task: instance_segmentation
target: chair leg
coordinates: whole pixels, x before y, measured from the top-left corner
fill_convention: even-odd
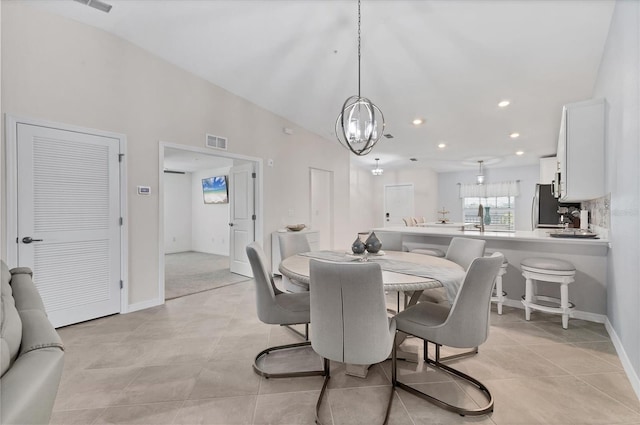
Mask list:
[[[305,329],[304,333],[301,332],[296,329],[291,325],[279,325],[285,327],[301,337],[304,338],[305,341],[308,341],[308,324],[305,324]]]
[[[306,347],[311,345],[310,341],[303,342],[278,346],[271,347],[261,351],[255,358],[253,366],[253,369],[256,374],[268,378],[288,378],[293,377],[316,376],[322,376],[325,374],[325,370],[315,370],[291,372],[275,373],[268,373],[259,368],[257,364],[260,358],[272,352],[276,351]]]
[[[443,357],[440,356],[440,347],[442,346],[436,344],[436,361],[441,362],[452,360],[477,354],[478,352],[478,347],[476,347],[471,350],[465,352]],[[428,360],[428,341],[424,340],[423,342],[424,350],[424,361],[427,362]]]
[[[492,396],[488,389],[481,382],[470,376],[449,366],[442,364],[439,360],[439,349],[440,345],[436,344],[436,360],[426,359],[427,363],[435,368],[456,376],[474,385],[478,390],[482,392],[488,401],[487,405],[478,409],[467,409],[457,406],[452,405],[401,382],[397,378],[397,361],[395,353],[395,344],[394,347],[392,361],[392,382],[394,387],[399,387],[410,393],[426,400],[437,406],[449,411],[455,412],[463,416],[475,416],[484,415],[493,412],[494,401]]]
[[[322,424],[319,418],[319,414],[321,405],[330,377],[330,363],[329,359],[324,358],[324,368],[323,373],[325,377],[322,389],[317,402],[315,412],[315,423],[318,425],[322,425]]]

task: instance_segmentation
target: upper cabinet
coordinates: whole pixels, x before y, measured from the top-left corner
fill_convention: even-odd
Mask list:
[[[557,157],[551,157],[541,158],[539,164],[540,164],[539,183],[544,184],[552,184],[556,174],[558,168],[557,163]]]
[[[554,180],[554,194],[563,202],[575,202],[589,200],[604,196],[605,190],[604,162],[605,148],[604,142],[605,136],[604,126],[605,106],[603,98],[583,102],[568,104],[563,107],[557,154],[557,170]]]

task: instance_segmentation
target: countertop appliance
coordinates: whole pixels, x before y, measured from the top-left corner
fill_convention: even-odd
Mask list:
[[[531,216],[533,229],[540,228],[563,228],[565,224],[574,220],[569,214],[569,210],[580,210],[580,203],[560,203],[553,195],[552,184],[537,184],[534,197],[532,203],[532,207]],[[564,213],[559,213],[560,209]]]

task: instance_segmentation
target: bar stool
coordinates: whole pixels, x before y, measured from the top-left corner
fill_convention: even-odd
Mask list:
[[[506,274],[508,266],[508,261],[505,255],[503,261],[503,262],[498,272],[498,274],[495,280],[495,285],[494,292],[491,298],[491,302],[495,302],[497,306],[497,313],[502,316],[502,308],[506,298],[507,293],[503,291],[503,283],[502,276]],[[491,252],[486,252],[484,257],[491,257],[493,253]]]
[[[572,263],[562,260],[547,258],[525,258],[521,262],[522,275],[526,278],[525,287],[525,293],[522,302],[525,307],[525,318],[529,322],[532,309],[557,314],[562,314],[562,325],[564,329],[568,329],[568,320],[575,306],[568,298],[568,285],[575,280],[576,269]],[[542,281],[556,283],[560,283],[560,298],[545,296],[537,294],[537,281]],[[541,301],[546,302],[546,304],[538,303]]]

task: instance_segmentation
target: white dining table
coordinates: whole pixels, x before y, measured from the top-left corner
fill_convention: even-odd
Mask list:
[[[448,293],[455,294],[465,275],[465,270],[458,264],[443,258],[414,253],[397,251],[387,251],[377,255],[370,254],[366,256],[350,254],[344,251],[313,251],[315,252],[300,253],[282,260],[279,266],[280,273],[286,277],[311,285],[309,267],[310,259],[315,258],[339,262],[365,261],[376,262],[381,265],[384,290],[405,294],[409,299],[404,303],[406,308],[416,304],[423,290],[445,286]],[[357,365],[347,365],[347,374],[366,378],[367,369]],[[405,352],[403,357],[417,362],[418,354]],[[398,310],[400,305],[398,297]]]

